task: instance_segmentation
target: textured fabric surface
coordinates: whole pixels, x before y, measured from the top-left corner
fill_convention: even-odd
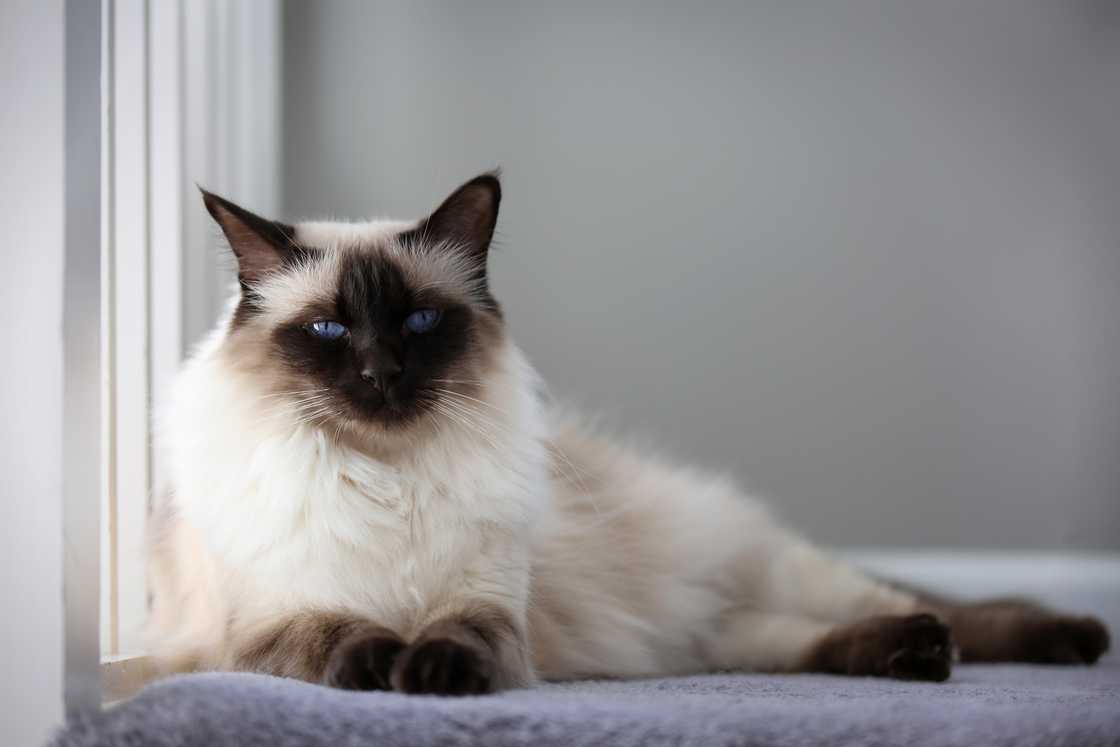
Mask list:
[[[152,685],[134,699],[105,713],[97,720],[72,724],[55,737],[57,747],[105,745],[199,746],[228,745],[280,747],[316,745],[345,746],[512,745],[688,745],[862,745],[971,745],[1002,747],[1120,745],[1120,661],[1114,654],[1096,667],[958,666],[947,684],[936,684],[813,675],[716,675],[628,682],[588,682],[550,685],[492,696],[458,699],[337,691],[300,682],[247,674],[203,674],[183,676]]]

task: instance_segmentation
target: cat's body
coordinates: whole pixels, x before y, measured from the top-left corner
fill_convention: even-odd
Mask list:
[[[172,465],[169,492],[153,518],[151,561],[155,649],[172,667],[252,669],[355,688],[391,688],[412,692],[477,692],[529,684],[536,678],[634,677],[729,669],[780,671],[815,670],[939,679],[949,676],[949,631],[926,610],[961,623],[965,657],[1092,661],[1107,647],[1107,632],[1094,620],[1056,615],[1026,604],[973,609],[931,602],[871,580],[818,553],[725,479],[672,467],[597,436],[548,402],[535,372],[508,336],[485,281],[485,260],[500,192],[489,175],[470,182],[421,223],[275,225],[210,195],[205,197],[240,261],[241,290],[222,325],[184,368],[161,423],[161,443]]]

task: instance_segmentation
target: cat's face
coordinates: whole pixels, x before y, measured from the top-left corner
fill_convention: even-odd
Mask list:
[[[238,260],[241,295],[226,342],[227,355],[302,421],[403,431],[430,413],[454,418],[485,378],[504,339],[500,310],[487,288],[486,257],[497,216],[500,188],[496,178],[486,174],[462,186],[428,218],[413,224],[380,222],[367,224],[310,223],[293,226],[262,219],[214,195],[204,193],[205,205],[222,228]]]

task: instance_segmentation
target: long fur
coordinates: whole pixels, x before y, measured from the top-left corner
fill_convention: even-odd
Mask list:
[[[325,660],[344,632],[375,624],[410,644],[449,620],[500,619],[497,687],[525,685],[535,678],[634,677],[729,669],[789,671],[845,661],[847,647],[874,636],[893,645],[907,632],[890,621],[919,610],[919,596],[878,583],[821,554],[726,478],[667,463],[598,435],[542,396],[542,381],[500,323],[492,324],[471,380],[449,381],[424,422],[392,433],[339,417],[322,392],[300,388],[273,367],[262,339],[297,306],[320,302],[334,290],[347,252],[386,252],[405,265],[412,283],[441,285],[477,297],[468,257],[440,251],[426,258],[390,238],[413,224],[375,222],[363,224],[314,223],[295,226],[295,241],[316,247],[326,256],[266,278],[258,290],[262,310],[239,327],[232,322],[242,291],[236,291],[225,319],[189,359],[159,420],[160,443],[169,457],[171,481],[152,522],[153,647],[170,668],[236,668],[277,661],[269,670],[312,679],[330,678]],[[307,639],[303,659],[261,647]],[[457,639],[492,641],[483,625],[467,621]],[[889,622],[854,624],[876,615]]]

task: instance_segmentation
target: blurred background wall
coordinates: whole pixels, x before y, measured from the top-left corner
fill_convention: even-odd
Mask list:
[[[500,164],[504,169],[505,196],[491,275],[517,337],[558,394],[685,459],[732,472],[816,540],[835,545],[1120,549],[1120,5],[1112,2],[991,1],[704,4],[600,3],[392,3],[287,1],[283,15],[282,213],[288,217],[420,216],[465,178]]]
[[[0,370],[0,471],[5,475],[0,493],[5,518],[0,524],[0,595],[5,613],[0,616],[0,655],[4,662],[4,682],[0,686],[0,745],[41,745],[63,717],[64,666],[76,657],[62,645],[66,611],[63,589],[63,525],[64,363],[64,324],[66,240],[66,130],[68,106],[81,110],[64,96],[67,83],[66,9],[62,3],[0,0],[0,88],[6,102],[0,114],[0,198],[5,221],[4,272],[0,280],[0,311],[7,320],[34,319],[33,323],[13,323],[6,336],[8,343]]]

